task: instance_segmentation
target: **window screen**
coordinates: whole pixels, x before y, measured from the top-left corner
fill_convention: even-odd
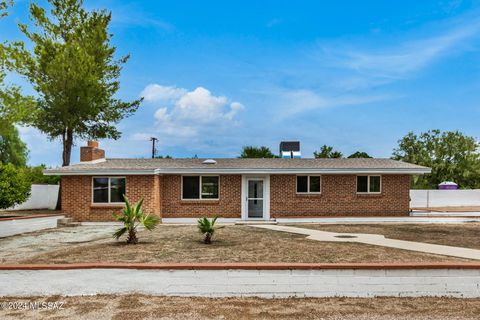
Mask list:
[[[108,178],[93,178],[93,202],[96,203],[107,203],[109,202],[108,191]]]
[[[372,176],[368,177],[370,178],[369,192],[376,193],[380,192],[381,187],[380,189],[381,180],[380,176]]]
[[[183,179],[183,183],[182,198],[185,199],[199,199],[200,192],[199,187],[199,181],[200,177],[198,176],[184,176]]]
[[[125,178],[110,178],[110,202],[122,202],[124,201],[125,189]]]
[[[368,176],[357,176],[357,192],[362,193],[364,193],[368,192]]]
[[[320,176],[311,176],[309,177],[310,181],[309,192],[313,192],[316,193],[320,192]]]
[[[202,179],[202,191],[201,195],[203,199],[218,199],[218,187],[219,177],[217,176],[203,176]]]
[[[308,191],[308,176],[297,176],[297,193],[304,193]]]

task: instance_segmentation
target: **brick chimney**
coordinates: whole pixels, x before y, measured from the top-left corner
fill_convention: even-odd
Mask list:
[[[88,141],[86,146],[80,148],[80,162],[87,162],[105,159],[105,151],[101,149],[98,148],[99,144],[97,141]]]

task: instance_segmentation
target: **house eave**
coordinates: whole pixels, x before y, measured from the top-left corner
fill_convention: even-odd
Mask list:
[[[282,169],[276,168],[191,168],[172,168],[162,169],[157,169],[140,170],[120,169],[92,169],[74,170],[70,171],[50,169],[44,171],[44,175],[60,175],[64,176],[79,175],[151,175],[174,174],[399,174],[418,175],[427,174],[431,172],[430,168],[367,168],[334,169],[316,168],[286,168]]]

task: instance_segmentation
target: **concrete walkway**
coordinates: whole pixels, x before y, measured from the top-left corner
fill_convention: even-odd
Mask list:
[[[385,238],[385,236],[376,234],[364,234],[342,233],[329,232],[310,229],[287,226],[275,225],[252,225],[252,227],[260,228],[277,231],[306,235],[308,239],[319,241],[338,242],[353,242],[394,248],[420,252],[442,255],[471,259],[480,260],[480,250],[459,247],[431,244],[420,242],[408,241]]]

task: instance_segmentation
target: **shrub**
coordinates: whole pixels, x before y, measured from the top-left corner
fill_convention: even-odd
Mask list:
[[[224,228],[223,227],[223,226],[219,227],[215,226],[216,221],[218,217],[215,217],[211,220],[206,217],[205,217],[198,219],[197,227],[198,227],[200,233],[204,235],[204,243],[207,244],[211,244],[211,240],[214,234],[216,229]]]
[[[31,184],[29,179],[22,169],[17,169],[14,165],[10,164],[0,164],[0,209],[6,209],[18,204],[25,202],[29,197],[31,188]]]
[[[127,244],[138,244],[137,231],[137,227],[140,225],[144,226],[149,231],[153,230],[159,222],[159,218],[148,214],[145,214],[142,209],[143,199],[138,202],[131,205],[130,204],[127,197],[124,195],[125,203],[125,207],[121,214],[113,214],[114,218],[118,221],[122,222],[124,226],[116,231],[113,235],[117,240],[124,234],[127,233],[128,235],[126,240]]]

